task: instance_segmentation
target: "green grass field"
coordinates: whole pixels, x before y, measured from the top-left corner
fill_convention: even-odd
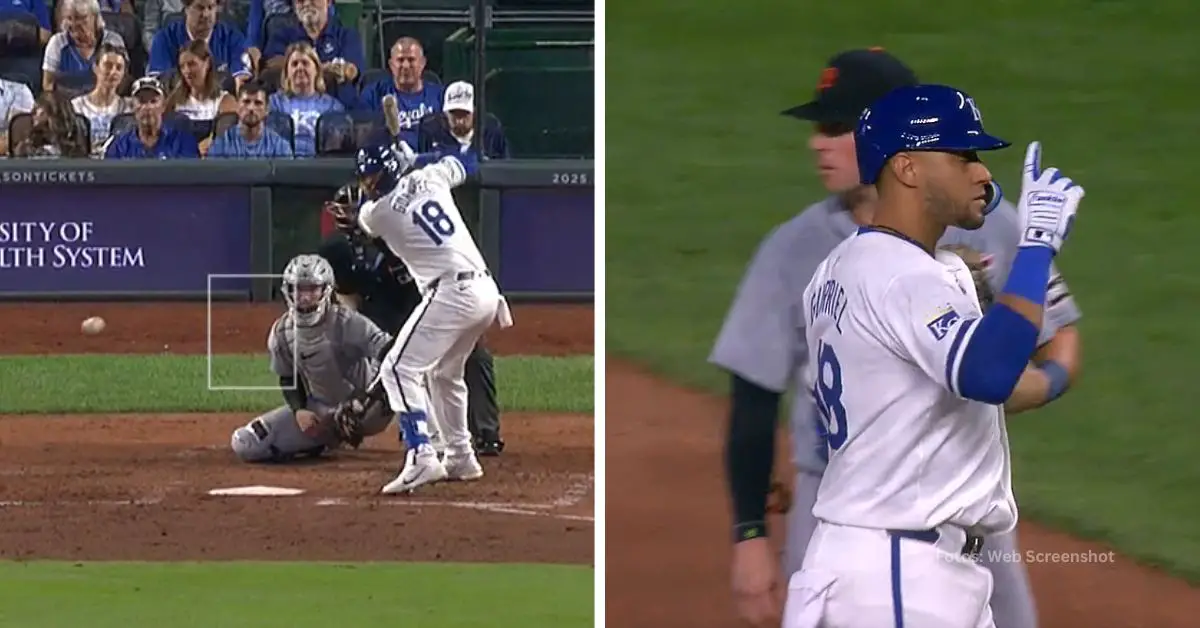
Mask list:
[[[254,411],[281,404],[277,377],[272,374],[266,356],[251,354],[213,355],[210,391],[206,356],[80,355],[65,355],[49,357],[17,356],[0,358],[0,391],[21,390],[21,394],[0,396],[0,413],[108,413],[125,412]],[[501,402],[506,409],[532,412],[545,411],[589,413],[593,410],[593,360],[592,356],[548,357],[513,356],[496,358],[497,377],[506,381]],[[252,387],[258,390],[237,390],[233,387]]]
[[[1200,329],[1190,323],[1200,287],[1191,246],[1200,218],[1191,208],[1200,189],[1188,157],[1200,127],[1189,90],[1200,53],[1192,38],[1200,5],[1173,0],[1147,6],[1126,1],[1022,0],[986,4],[872,0],[854,3],[800,3],[783,0],[682,2],[648,0],[610,4],[607,16],[606,224],[608,349],[689,384],[720,391],[722,375],[704,362],[735,287],[756,245],[769,229],[824,196],[805,145],[810,128],[777,112],[809,99],[825,60],[840,49],[883,45],[908,62],[925,81],[954,84],[975,95],[989,130],[1015,143],[1013,148],[987,160],[998,180],[1015,194],[1024,145],[1035,138],[1044,142],[1046,163],[1061,166],[1089,192],[1060,264],[1083,310],[1084,365],[1081,385],[1052,407],[1011,421],[1016,481],[1024,515],[1103,541],[1200,582],[1200,503],[1191,493],[1200,473],[1194,454],[1190,389],[1200,347]]]
[[[353,564],[299,563],[134,563],[33,561],[0,563],[0,626],[20,628],[150,626],[196,627],[391,626],[406,624],[443,627],[522,626],[533,628],[592,627],[594,570],[588,566],[385,563]],[[72,355],[68,356],[0,358],[0,413],[201,412],[265,410],[280,403],[278,391],[231,392],[207,390],[205,356],[136,356]],[[500,401],[504,411],[593,412],[593,358],[500,357],[496,359],[497,379],[503,382]],[[256,355],[223,355],[214,360],[214,385],[270,385],[265,359]]]
[[[410,564],[228,563],[0,563],[0,626],[32,628],[123,628],[137,626],[170,626],[174,628],[336,626],[432,626],[454,628],[494,626],[585,627],[593,626],[593,569],[586,567],[531,565]]]

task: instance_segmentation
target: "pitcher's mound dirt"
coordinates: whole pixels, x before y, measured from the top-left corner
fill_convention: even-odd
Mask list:
[[[726,406],[722,400],[686,390],[610,359],[606,371],[606,472],[607,622],[626,628],[728,628],[736,625],[729,585],[729,519],[721,453]],[[1043,562],[1029,565],[1042,628],[1193,628],[1200,625],[1200,592],[1184,583],[1118,556],[1115,563],[1072,564]],[[1025,523],[1018,532],[1023,552],[1108,553],[1108,549]]]

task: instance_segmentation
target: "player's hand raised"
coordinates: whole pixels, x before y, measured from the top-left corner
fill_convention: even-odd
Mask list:
[[[1021,219],[1022,234],[1019,247],[1045,247],[1057,254],[1071,231],[1078,206],[1085,194],[1085,190],[1054,167],[1041,170],[1041,146],[1039,141],[1029,143],[1025,157],[1021,195],[1018,206]]]

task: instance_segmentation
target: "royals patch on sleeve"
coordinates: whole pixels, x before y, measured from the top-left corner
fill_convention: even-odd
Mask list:
[[[945,306],[925,325],[936,340],[941,341],[946,337],[953,326],[961,317],[954,308],[950,306]]]

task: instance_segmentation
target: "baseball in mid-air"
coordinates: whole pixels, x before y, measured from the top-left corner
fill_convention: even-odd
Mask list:
[[[106,323],[104,319],[98,316],[94,316],[82,321],[81,328],[84,334],[91,335],[95,335],[100,333],[106,328]]]

